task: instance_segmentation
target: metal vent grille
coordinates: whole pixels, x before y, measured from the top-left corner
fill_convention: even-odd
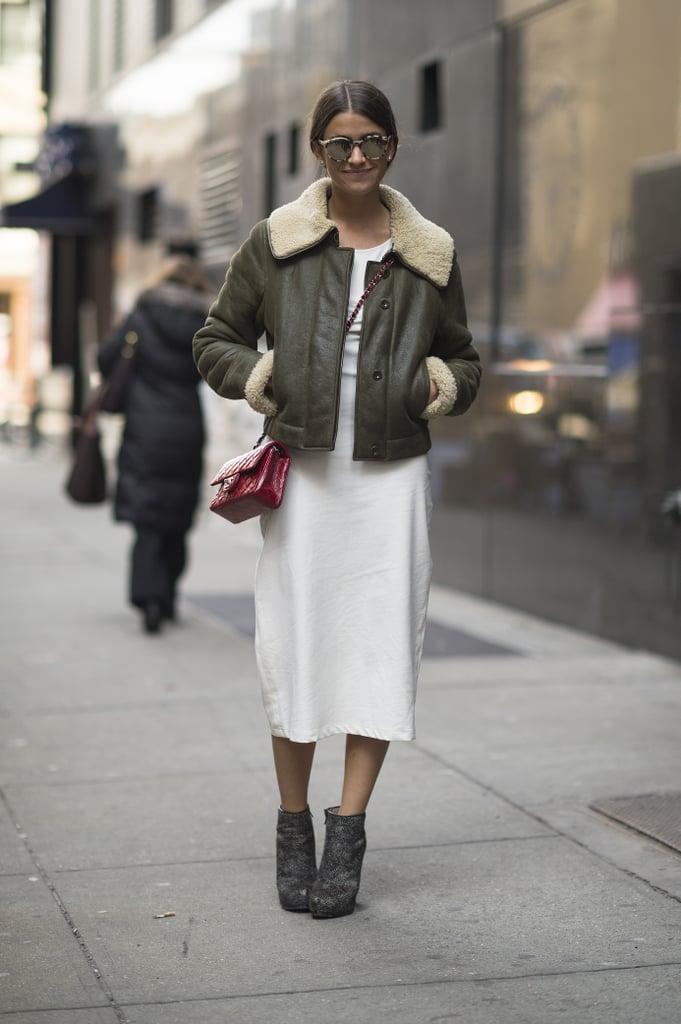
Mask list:
[[[240,244],[240,216],[242,207],[240,174],[241,168],[241,152],[237,146],[223,144],[204,153],[200,165],[200,231],[202,258],[206,264],[226,264]]]
[[[426,626],[424,646],[424,658],[511,656],[521,655],[519,651],[491,643],[475,635],[428,620]],[[255,616],[254,599],[252,594],[208,594],[188,595],[188,600],[194,605],[215,618],[229,623],[245,635],[255,636]]]
[[[681,853],[681,793],[653,794],[640,796],[616,798],[595,802],[589,805],[595,810],[631,828],[660,842]]]

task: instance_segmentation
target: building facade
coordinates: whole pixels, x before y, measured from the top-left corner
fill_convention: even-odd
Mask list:
[[[668,496],[681,488],[680,242],[676,222],[681,206],[681,6],[673,0],[425,0],[419,6],[405,0],[52,0],[49,26],[50,122],[83,124],[116,137],[98,171],[104,181],[94,205],[110,233],[111,279],[98,287],[114,296],[104,318],[125,307],[154,268],[170,238],[194,236],[218,286],[231,256],[254,222],[299,193],[316,173],[306,137],[306,118],[321,87],[335,78],[371,78],[391,96],[400,126],[400,150],[389,176],[423,213],[451,230],[459,252],[472,327],[485,361],[484,387],[471,415],[435,426],[432,471],[437,503],[433,524],[436,580],[621,641],[681,657],[681,511]]]
[[[0,223],[0,427],[6,440],[26,432],[35,395],[35,380],[47,367],[45,326],[39,314],[44,296],[35,290],[43,255],[39,236],[29,230],[18,231],[4,230]],[[40,4],[35,0],[0,0],[0,207],[22,199],[37,188],[37,175],[33,167],[38,151],[40,136],[45,126],[45,98],[41,90],[40,59]]]

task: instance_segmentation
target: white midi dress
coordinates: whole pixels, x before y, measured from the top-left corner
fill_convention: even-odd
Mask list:
[[[429,464],[425,455],[379,464],[352,460],[357,359],[362,316],[361,312],[346,338],[342,370],[338,432],[333,452],[291,451],[292,461],[281,507],[261,517],[263,544],[255,574],[256,654],[264,704],[272,735],[308,743],[335,734],[354,734],[386,740],[414,739],[414,703],[422,650],[431,573],[429,526],[431,507]],[[379,260],[391,248],[389,242],[369,250],[355,250],[348,314],[363,292],[367,262]]]

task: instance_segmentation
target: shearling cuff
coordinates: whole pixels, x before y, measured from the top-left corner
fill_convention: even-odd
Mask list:
[[[431,380],[435,382],[438,388],[438,394],[435,399],[426,406],[421,416],[425,419],[430,419],[440,415],[447,415],[454,406],[457,396],[457,385],[456,380],[446,363],[437,357],[429,356],[426,360],[426,366]]]
[[[265,392],[265,391],[272,378],[274,352],[270,348],[256,363],[247,380],[244,391],[244,396],[249,405],[256,411],[268,417],[276,415],[278,408],[276,404]]]

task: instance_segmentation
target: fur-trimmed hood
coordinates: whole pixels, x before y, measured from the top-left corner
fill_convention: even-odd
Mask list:
[[[393,251],[405,265],[440,288],[445,287],[449,281],[455,254],[454,241],[445,230],[423,217],[401,193],[385,185],[380,185],[381,200],[389,210]],[[324,178],[314,182],[296,200],[273,211],[268,220],[268,232],[271,251],[275,259],[284,259],[316,245],[335,228],[335,223],[328,218],[327,203],[331,185],[330,179]]]

